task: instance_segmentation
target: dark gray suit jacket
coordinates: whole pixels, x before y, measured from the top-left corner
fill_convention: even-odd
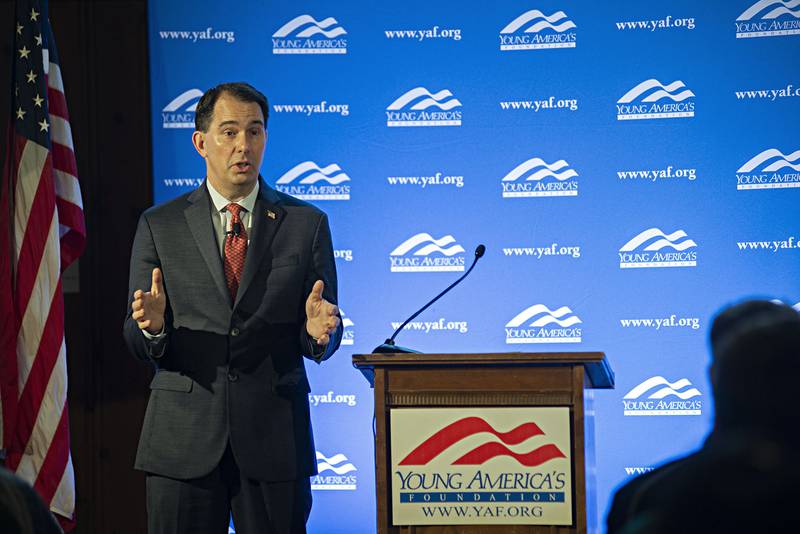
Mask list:
[[[789,421],[784,427],[788,432],[781,436],[770,435],[757,428],[715,429],[700,449],[687,456],[670,462],[629,481],[615,492],[607,520],[607,534],[781,533],[800,532],[800,516],[797,512],[798,485],[800,481],[800,462],[797,458],[797,432]]]
[[[137,469],[179,479],[197,478],[215,469],[229,441],[242,474],[265,481],[291,480],[317,473],[308,402],[309,387],[302,356],[319,361],[329,358],[338,347],[342,330],[340,326],[325,349],[316,346],[305,332],[305,301],[316,279],[325,281],[324,299],[337,303],[337,279],[327,215],[311,205],[271,189],[262,182],[253,212],[248,251],[236,302],[231,304],[212,220],[213,205],[204,182],[197,190],[146,211],[140,218],[131,256],[128,312],[124,327],[124,338],[133,355],[153,363],[156,369],[135,463]],[[135,289],[150,290],[152,268],[161,267],[167,300],[166,336],[158,341],[147,340],[131,317],[130,305]]]

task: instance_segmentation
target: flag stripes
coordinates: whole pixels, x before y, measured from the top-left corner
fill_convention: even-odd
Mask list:
[[[0,397],[2,413],[2,448],[6,456],[6,466],[31,483],[65,528],[73,525],[75,501],[74,475],[69,446],[69,423],[67,407],[67,371],[64,329],[64,307],[61,274],[82,252],[85,242],[85,227],[72,134],[54,40],[45,9],[40,0],[17,0],[16,23],[20,29],[15,36],[14,51],[24,47],[31,53],[14,55],[14,75],[12,79],[13,108],[12,123],[9,129],[9,161],[4,171],[0,201],[0,281]]]

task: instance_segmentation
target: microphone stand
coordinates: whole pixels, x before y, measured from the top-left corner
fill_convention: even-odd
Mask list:
[[[485,246],[481,244],[476,248],[474,260],[468,270],[454,282],[406,320],[399,328],[397,328],[390,338],[386,339],[385,342],[374,349],[372,353],[419,353],[419,351],[395,345],[394,339],[405,326],[448,292],[468,276],[485,252]]]

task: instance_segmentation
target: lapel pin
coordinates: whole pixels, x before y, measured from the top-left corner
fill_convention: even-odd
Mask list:
[[[275,212],[271,211],[272,210],[267,210],[267,216],[271,219],[276,219],[276,215]]]

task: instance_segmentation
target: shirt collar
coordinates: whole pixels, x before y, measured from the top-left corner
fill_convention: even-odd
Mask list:
[[[217,212],[220,212],[225,210],[230,201],[217,191],[212,185],[209,180],[206,179],[206,184],[213,204]],[[258,181],[257,181],[252,191],[245,197],[236,203],[241,206],[249,213],[253,212],[255,203],[258,195],[260,185]]]

